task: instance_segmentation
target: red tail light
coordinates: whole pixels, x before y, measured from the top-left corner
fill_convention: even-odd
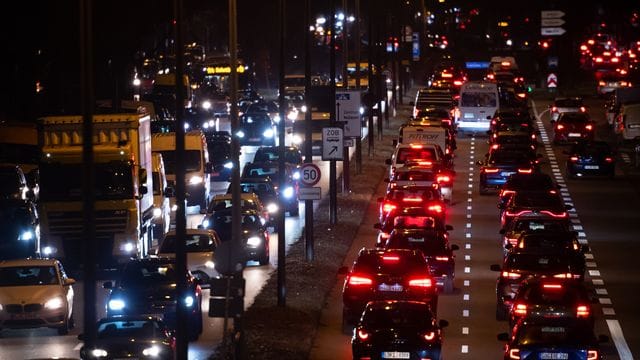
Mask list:
[[[400,258],[399,256],[395,255],[384,255],[382,258],[384,262],[399,262]]]
[[[499,148],[499,144],[493,144],[491,147],[492,150],[497,150]]]
[[[420,197],[406,197],[401,200],[404,202],[421,202],[424,200]]]
[[[383,212],[389,212],[394,210],[398,207],[394,204],[389,203],[385,203],[382,208]]]
[[[599,354],[600,353],[596,350],[588,350],[587,355],[587,360],[596,360],[600,359]]]
[[[449,257],[447,256],[437,256],[434,258],[438,261],[449,261]]]
[[[422,338],[427,341],[429,342],[434,340],[436,337],[436,332],[434,331],[429,331],[431,332],[426,332],[422,334]]]
[[[579,157],[575,156],[571,156],[570,159],[570,161],[575,162],[577,162],[579,159]]]
[[[501,189],[499,197],[500,195],[500,197],[504,197],[510,195],[517,193],[516,192],[512,190],[502,190]]]
[[[555,290],[562,289],[562,285],[560,284],[543,284],[543,289],[551,289]]]
[[[525,174],[531,174],[533,170],[530,168],[528,169],[518,169],[518,173]]]
[[[461,86],[463,83],[463,81],[457,80],[455,80],[454,83],[455,86]]]
[[[579,305],[577,308],[576,313],[576,317],[579,318],[588,318],[590,315],[590,311],[589,306],[585,305]]]
[[[580,112],[586,112],[586,107],[582,106],[580,108]]]
[[[368,332],[366,330],[362,329],[358,329],[357,334],[359,339],[363,341],[367,341],[370,336]]]
[[[348,280],[348,284],[354,286],[369,286],[373,284],[373,280],[370,278],[365,276],[357,275],[351,275]]]
[[[544,210],[540,213],[546,214],[553,217],[558,218],[565,218],[567,217],[567,213],[566,212],[556,213],[546,210]]]
[[[507,242],[513,246],[516,246],[518,242],[518,238],[506,238]]]
[[[452,180],[450,176],[446,175],[439,175],[437,178],[437,182],[440,183],[448,183]]]
[[[605,162],[610,163],[612,163],[614,159],[611,157],[606,157],[605,160]]]
[[[554,278],[567,279],[580,279],[581,276],[579,274],[565,273],[560,273],[562,274],[557,274],[553,276]]]
[[[518,349],[509,349],[508,355],[509,357],[509,359],[516,360],[517,360],[521,359],[520,354],[520,350]]]
[[[415,149],[422,149],[423,147],[422,145],[418,144],[410,144],[410,148]]]
[[[551,112],[557,112],[558,110],[556,106],[554,106],[551,108]]]
[[[527,306],[526,304],[518,303],[514,305],[513,310],[514,314],[518,315],[519,316],[526,316],[527,312]]]
[[[559,123],[556,127],[556,130],[560,130],[564,129],[564,125],[560,124]]]
[[[589,124],[587,124],[586,126],[585,124],[585,129],[590,131],[593,130],[593,125]]]
[[[521,276],[521,274],[512,272],[504,271],[503,271],[501,275],[503,278],[512,279],[519,279]]]
[[[409,280],[409,285],[410,287],[429,288],[433,286],[433,283],[431,278],[415,278]]]
[[[532,211],[528,210],[524,210],[517,212],[512,212],[507,210],[505,213],[505,216],[510,217],[514,217],[523,215]]]
[[[441,205],[437,204],[433,205],[428,206],[428,210],[432,212],[441,213],[443,212],[443,207]]]
[[[496,173],[500,170],[497,168],[485,168],[481,170],[484,172],[487,173]]]

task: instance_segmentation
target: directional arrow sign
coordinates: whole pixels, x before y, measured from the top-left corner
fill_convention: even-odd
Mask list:
[[[323,144],[322,149],[322,160],[343,160],[344,156],[344,145],[343,141],[344,137],[343,133],[343,129],[338,127],[327,127],[322,129],[322,140]]]
[[[561,26],[566,23],[565,22],[563,19],[559,18],[556,18],[544,19],[545,18],[541,19],[541,26],[544,27],[556,27]]]
[[[559,27],[542,27],[541,30],[541,35],[544,36],[557,36],[562,35],[567,31],[563,28]]]
[[[566,14],[562,11],[558,10],[544,10],[542,11],[541,12],[541,18],[544,19],[560,18],[564,16]]]
[[[550,73],[547,78],[547,87],[550,88],[556,88],[557,86],[557,81],[558,81],[557,77],[554,73]]]

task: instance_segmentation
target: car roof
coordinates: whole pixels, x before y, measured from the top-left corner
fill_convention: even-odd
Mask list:
[[[51,266],[55,265],[58,261],[57,259],[47,258],[26,258],[22,259],[18,259],[6,260],[0,261],[0,267],[5,267],[26,266]]]

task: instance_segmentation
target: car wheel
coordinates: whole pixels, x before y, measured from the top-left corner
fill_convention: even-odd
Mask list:
[[[269,253],[268,249],[265,249],[263,254],[260,256],[258,261],[260,265],[265,265],[269,264]]]
[[[450,277],[448,277],[444,279],[443,292],[449,294],[453,293],[454,289],[454,279]]]
[[[189,335],[189,339],[188,340],[192,342],[198,340],[200,336],[203,331],[203,326],[202,315],[201,311],[197,313],[199,314],[199,319],[197,322],[197,326],[194,328],[190,329]]]
[[[507,312],[505,308],[502,304],[498,303],[496,307],[496,320],[501,321],[503,321],[507,319]]]
[[[57,328],[57,331],[58,335],[67,335],[69,332],[71,319],[66,319],[63,324],[61,326]]]

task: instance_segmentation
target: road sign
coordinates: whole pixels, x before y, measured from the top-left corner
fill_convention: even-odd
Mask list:
[[[554,69],[552,68],[557,68],[559,64],[559,58],[556,56],[548,56],[547,60],[547,64],[549,68]]]
[[[351,138],[348,138],[344,139],[344,146],[347,147],[351,147],[355,146],[355,139]]]
[[[565,22],[563,19],[559,18],[557,18],[543,19],[545,18],[541,19],[541,26],[544,27],[555,27],[562,26]]]
[[[566,14],[562,11],[558,10],[542,10],[541,13],[541,19],[545,19],[560,18],[564,16]]]
[[[300,189],[299,187],[298,198],[301,200],[320,200],[321,198],[321,187],[301,187]]]
[[[560,27],[542,27],[541,30],[541,35],[544,36],[556,36],[563,35],[566,31],[564,28]]]
[[[361,94],[359,90],[336,90],[336,109],[337,121],[344,122],[344,136],[349,137],[361,137],[361,117],[360,113],[361,101]]]
[[[316,165],[312,163],[303,163],[300,167],[300,181],[303,185],[308,187],[316,185],[319,181],[321,177],[321,173],[320,168]]]
[[[322,160],[343,160],[344,154],[344,146],[343,141],[344,137],[343,133],[343,129],[338,127],[326,127],[322,129],[322,140],[323,144],[322,149]]]
[[[554,73],[550,73],[547,78],[547,87],[550,88],[555,88],[559,85],[557,85],[558,80],[556,74]]]

